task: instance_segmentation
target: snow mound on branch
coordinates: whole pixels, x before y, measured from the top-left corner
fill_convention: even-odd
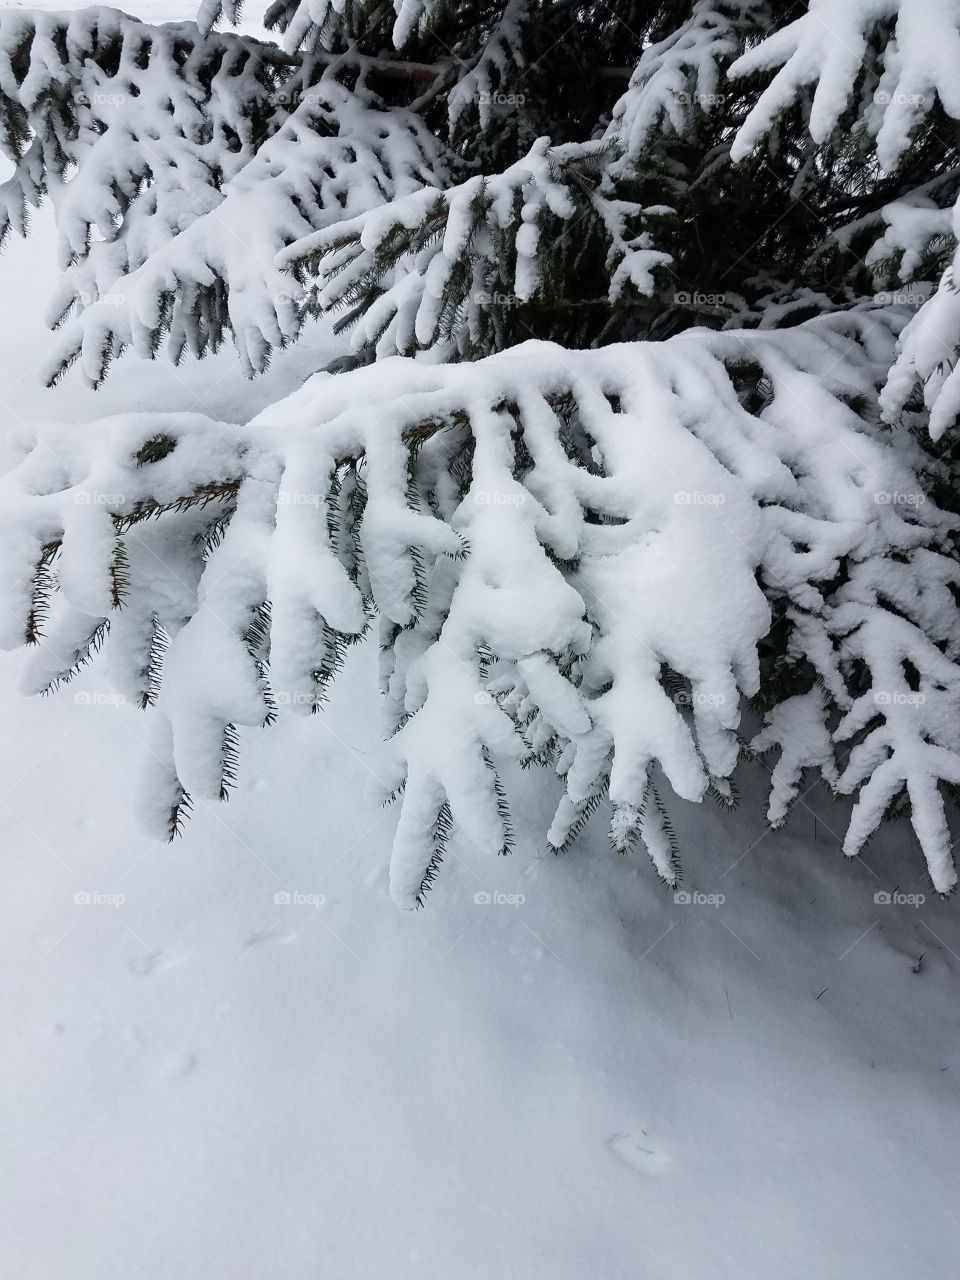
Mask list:
[[[67,327],[46,365],[50,381],[79,356],[85,379],[95,387],[103,378],[111,356],[129,346],[145,357],[153,354],[166,331],[171,357],[177,362],[185,348],[198,356],[218,346],[229,326],[246,376],[264,371],[272,350],[298,339],[308,296],[274,259],[289,242],[331,222],[338,224],[382,203],[385,193],[403,197],[444,177],[439,148],[417,117],[408,111],[378,109],[371,94],[347,89],[328,74],[312,84],[309,66],[285,84],[283,96],[294,106],[290,117],[222,191],[217,204],[149,256],[136,270],[91,287],[98,299]],[[102,272],[103,261],[85,263],[65,276],[53,311],[60,315],[70,308],[90,271]]]

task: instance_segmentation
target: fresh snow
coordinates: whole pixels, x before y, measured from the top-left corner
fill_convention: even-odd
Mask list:
[[[369,798],[396,784],[382,748],[376,641],[354,649],[323,713],[240,736],[242,783],[227,805],[198,797],[217,783],[195,778],[196,811],[183,839],[167,846],[144,836],[137,813],[141,758],[168,752],[166,720],[136,709],[95,666],[46,700],[21,697],[43,674],[20,654],[0,658],[0,834],[7,861],[0,914],[1,1275],[21,1280],[451,1280],[852,1280],[952,1280],[960,1237],[956,1202],[960,932],[955,903],[933,900],[909,824],[886,826],[855,859],[840,852],[851,813],[801,771],[831,759],[817,705],[783,703],[754,745],[784,749],[774,767],[771,820],[790,818],[771,833],[762,814],[771,779],[762,760],[745,776],[743,808],[733,813],[670,798],[685,870],[675,897],[641,853],[613,854],[601,814],[569,852],[555,858],[543,838],[562,802],[562,785],[506,771],[516,830],[514,852],[500,860],[455,834],[425,911],[399,912],[391,901],[390,858],[398,816]],[[52,219],[38,215],[33,240],[0,258],[0,331],[1,466],[14,467],[41,419],[72,423],[79,455],[86,423],[120,411],[184,410],[222,422],[276,421],[272,406],[337,347],[324,329],[312,328],[255,383],[243,382],[233,350],[177,367],[128,355],[99,393],[70,382],[44,392],[37,383],[50,346],[40,318],[56,277]],[[583,707],[545,659],[518,657],[520,682],[569,738],[588,732]],[[847,473],[823,442],[790,462],[803,484],[817,473],[840,538],[859,519]],[[663,876],[673,869],[657,804],[626,785],[611,833],[628,847],[637,827]],[[753,538],[755,511],[741,491],[794,482],[778,461],[752,449],[729,497]],[[249,695],[225,658],[203,674],[207,704]],[[800,525],[783,509],[780,573],[801,588]],[[104,606],[103,586],[80,571],[74,588],[86,607],[62,622],[74,635]],[[256,563],[257,513],[251,504],[231,525],[235,554]],[[877,597],[869,555],[845,589],[849,616]],[[946,584],[918,546],[931,635]],[[232,560],[210,583],[221,618],[240,598]],[[309,458],[286,456],[290,496],[311,490]],[[475,544],[497,552],[489,509],[469,513]],[[174,603],[189,586],[156,565],[151,586]],[[427,676],[448,692],[463,673],[435,653]],[[816,425],[784,411],[777,424],[791,447]],[[866,628],[858,640],[878,664],[894,645]],[[493,425],[486,433],[492,486],[505,484]],[[155,0],[139,15],[148,21],[187,16]],[[906,575],[883,589],[913,602],[917,584]],[[721,762],[730,730],[716,714],[712,747]],[[272,572],[307,576],[279,547]],[[303,513],[293,499],[283,508],[291,538]],[[313,22],[325,0],[308,0],[296,21]],[[396,4],[401,24],[418,19],[421,4]],[[387,706],[405,690],[386,670]],[[329,418],[350,409],[328,391]],[[138,636],[130,630],[126,666],[133,668]],[[738,656],[737,677],[749,684],[749,660]],[[854,702],[847,728],[868,710]]]
[[[750,818],[685,807],[678,822],[694,903],[675,903],[643,859],[610,854],[601,824],[572,855],[544,857],[534,841],[550,802],[535,786],[521,792],[518,849],[505,861],[458,846],[422,913],[397,912],[386,887],[392,816],[359,804],[375,761],[377,709],[368,652],[355,659],[322,719],[288,721],[248,744],[248,785],[226,806],[202,804],[184,840],[167,847],[142,838],[127,803],[146,720],[125,705],[97,705],[104,687],[88,680],[46,702],[24,703],[12,689],[17,661],[5,660],[2,835],[8,861],[2,911],[4,1128],[0,1252],[4,1274],[27,1280],[247,1280],[334,1275],[356,1280],[559,1280],[771,1276],[787,1280],[953,1276],[960,1234],[954,1186],[958,1113],[957,993],[960,935],[953,904],[877,905],[877,891],[923,892],[919,877],[900,879],[904,828],[893,828],[856,864],[841,859],[836,810],[821,789],[808,796],[785,832],[765,835],[758,795]]]

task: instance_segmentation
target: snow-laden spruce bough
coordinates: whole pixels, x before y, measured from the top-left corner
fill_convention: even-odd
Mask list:
[[[238,728],[318,709],[349,645],[377,628],[389,732],[381,770],[400,809],[392,867],[393,896],[404,906],[422,901],[453,826],[497,853],[512,846],[509,800],[499,775],[508,760],[554,767],[565,788],[547,840],[561,850],[603,804],[618,851],[644,846],[665,881],[678,877],[668,796],[733,802],[732,776],[742,752],[776,750],[768,819],[783,822],[809,768],[856,801],[844,848],[854,856],[885,816],[908,813],[937,890],[955,883],[943,794],[960,783],[958,507],[950,437],[960,403],[953,205],[960,189],[960,0],[814,0],[794,22],[775,0],[690,0],[630,5],[629,28],[610,4],[570,8],[547,0],[493,0],[462,16],[423,0],[372,8],[320,0],[274,4],[268,18],[286,34],[285,49],[212,28],[221,6],[204,0],[199,23],[151,28],[113,10],[0,15],[0,123],[15,175],[0,189],[3,226],[25,231],[27,205],[53,199],[63,255],[51,378],[74,364],[96,386],[123,351],[206,354],[230,334],[251,374],[319,312],[338,310],[356,353],[242,427],[186,413],[127,414],[82,427],[39,426],[2,482],[4,643],[34,645],[28,687],[53,690],[99,652],[125,695],[154,710],[142,803],[159,834],[175,835],[194,799],[225,797],[236,776]],[[749,700],[767,719],[751,742],[740,721]],[[572,108],[572,66],[596,63]]]

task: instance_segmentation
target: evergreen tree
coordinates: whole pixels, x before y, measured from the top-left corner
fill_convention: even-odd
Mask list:
[[[501,770],[509,759],[554,768],[565,789],[547,841],[562,850],[604,804],[616,850],[644,847],[667,883],[678,878],[668,794],[733,803],[732,775],[743,752],[777,750],[768,820],[782,823],[808,769],[855,802],[844,851],[855,856],[884,817],[909,815],[938,891],[956,883],[943,795],[960,784],[960,695],[956,470],[949,433],[960,410],[960,302],[953,282],[960,180],[960,0],[811,0],[804,13],[778,0],[512,0],[277,1],[265,15],[283,47],[214,27],[236,19],[236,5],[204,0],[197,22],[151,27],[112,10],[0,15],[0,137],[16,171],[0,190],[0,229],[26,233],[28,205],[54,203],[63,277],[49,315],[59,332],[47,373],[53,381],[73,366],[95,387],[122,353],[203,357],[230,336],[250,376],[318,316],[333,315],[353,351],[246,426],[162,411],[39,433],[23,462],[3,479],[5,643],[35,645],[29,687],[53,690],[102,649],[115,681],[152,713],[156,736],[144,784],[145,808],[158,832],[177,834],[193,798],[225,798],[236,777],[238,728],[320,708],[349,646],[377,627],[388,725],[385,792],[400,804],[391,886],[401,905],[422,901],[455,824],[472,840],[505,853],[514,838]],[[740,731],[747,704],[766,717],[752,743]]]

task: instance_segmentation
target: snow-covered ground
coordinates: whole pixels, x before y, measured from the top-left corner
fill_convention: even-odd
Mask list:
[[[0,842],[5,853],[0,911],[0,1110],[0,1275],[15,1280],[527,1280],[949,1280],[957,1273],[960,1092],[960,920],[955,903],[910,901],[926,891],[922,859],[907,825],[890,829],[855,863],[838,852],[845,817],[820,788],[805,797],[784,833],[766,835],[757,802],[731,816],[674,802],[692,902],[675,902],[645,861],[610,854],[601,820],[565,859],[539,855],[552,795],[541,780],[513,780],[519,847],[508,861],[456,845],[423,912],[400,913],[386,891],[392,816],[364,800],[378,764],[374,653],[356,654],[324,716],[245,737],[240,788],[228,806],[201,806],[183,840],[167,848],[141,836],[131,806],[146,719],[115,700],[95,667],[56,699],[25,702],[16,691],[19,654],[0,662]],[[182,369],[125,359],[97,395],[70,379],[50,393],[36,384],[46,336],[39,320],[54,273],[50,220],[43,216],[28,247],[13,243],[0,261],[0,423],[9,432],[40,416],[84,420],[122,408],[195,408],[226,419],[247,419],[305,375],[329,340],[320,330],[253,384],[244,383],[229,353]],[[762,790],[762,766],[744,788]],[[156,2],[142,16],[174,12]],[[875,900],[899,889],[899,905]]]

